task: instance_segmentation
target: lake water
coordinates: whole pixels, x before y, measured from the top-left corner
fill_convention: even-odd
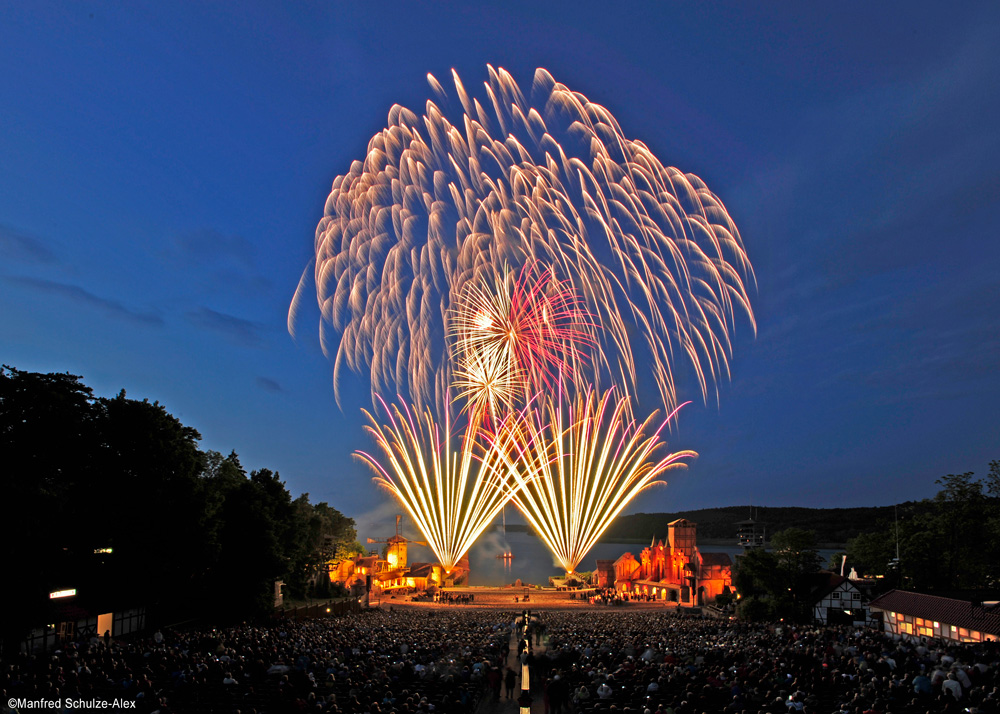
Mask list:
[[[498,586],[512,583],[518,578],[524,583],[547,585],[549,576],[563,575],[562,569],[556,564],[544,543],[538,538],[523,532],[510,532],[505,535],[498,529],[492,528],[475,543],[470,552],[471,571],[470,586]],[[597,543],[578,566],[579,571],[594,571],[598,559],[615,560],[626,552],[632,552],[637,558],[642,549],[650,544],[646,541],[641,543]],[[699,548],[703,552],[726,552],[732,557],[743,551],[738,546],[703,545]],[[825,566],[831,555],[837,551],[820,549],[821,565]],[[513,552],[513,559],[506,562],[495,557],[507,551]],[[409,560],[423,559],[421,553],[414,552]]]

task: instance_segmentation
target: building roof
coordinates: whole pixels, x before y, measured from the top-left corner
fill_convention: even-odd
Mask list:
[[[809,587],[810,597],[815,601],[822,599],[839,588],[846,583],[852,591],[858,588],[846,577],[825,569],[807,576],[807,583]]]
[[[621,556],[614,561],[614,563],[616,566],[619,562],[631,560],[638,563],[634,555],[630,552],[626,552]]]
[[[429,578],[433,570],[434,564],[432,563],[422,563],[414,563],[408,572],[407,577],[420,578]]]
[[[974,605],[968,601],[954,599],[899,590],[892,590],[880,596],[871,602],[869,606],[885,611],[901,613],[981,632],[1000,637],[1000,613]]]
[[[977,603],[983,603],[987,605],[1000,603],[1000,588],[954,589],[942,587],[936,588],[932,591],[921,591],[923,592],[941,597]]]
[[[668,524],[668,526],[686,526],[690,525],[693,526],[697,525],[695,522],[682,518],[673,521]]]
[[[700,552],[702,566],[732,566],[732,561],[728,553],[721,552]]]

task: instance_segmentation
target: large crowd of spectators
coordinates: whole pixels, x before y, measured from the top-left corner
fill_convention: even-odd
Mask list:
[[[45,655],[21,655],[3,660],[2,699],[53,700],[137,700],[136,712],[181,712],[204,711],[247,714],[254,712],[338,712],[470,714],[478,702],[491,669],[502,665],[510,645],[513,617],[493,610],[462,611],[450,610],[375,610],[333,619],[318,619],[261,626],[247,625],[220,630],[156,633],[152,638],[106,641],[101,638],[69,644]]]
[[[111,699],[134,701],[139,712],[350,712],[378,714],[472,714],[479,705],[520,696],[520,665],[528,666],[535,704],[549,714],[683,714],[722,713],[912,714],[964,712],[1000,714],[1000,651],[995,643],[951,644],[905,641],[867,628],[773,626],[679,616],[666,611],[593,608],[536,613],[526,624],[517,610],[410,607],[369,611],[337,618],[243,626],[220,630],[155,633],[153,637],[105,641],[102,637],[68,644],[50,653],[9,657],[2,662],[2,700]]]
[[[908,642],[868,628],[767,626],[727,620],[673,617],[657,611],[576,612],[546,613],[543,621],[548,647],[533,658],[550,714],[574,711],[586,714],[628,710],[658,714],[744,713],[913,714],[963,712],[1000,713],[1000,650],[995,642],[962,644]]]

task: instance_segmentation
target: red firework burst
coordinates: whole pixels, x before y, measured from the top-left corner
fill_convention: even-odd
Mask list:
[[[569,280],[559,280],[552,269],[546,269],[533,262],[524,265],[518,273],[500,277],[492,285],[487,281],[467,287],[455,311],[452,326],[456,347],[456,384],[460,393],[474,409],[487,407],[496,414],[499,402],[510,408],[530,394],[553,389],[560,380],[570,383],[586,384],[585,370],[597,341],[596,324]]]

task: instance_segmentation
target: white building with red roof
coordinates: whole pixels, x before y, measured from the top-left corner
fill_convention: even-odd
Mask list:
[[[813,601],[813,613],[815,622],[823,624],[838,624],[861,625],[870,624],[871,617],[867,595],[858,587],[856,583],[848,578],[829,571],[821,571],[810,576],[810,596]]]
[[[883,613],[883,626],[885,631],[908,638],[933,638],[963,642],[1000,641],[1000,607],[995,603],[982,603],[893,589],[870,602],[871,610]]]

